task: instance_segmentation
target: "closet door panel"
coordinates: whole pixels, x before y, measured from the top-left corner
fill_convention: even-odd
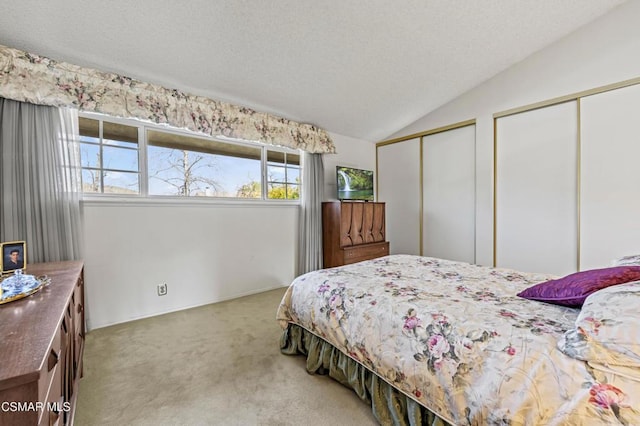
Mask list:
[[[391,254],[409,254],[420,255],[420,139],[414,139],[377,147],[377,200],[386,203],[386,231]]]
[[[496,122],[496,160],[495,259],[496,266],[531,272],[562,274],[575,272],[577,268],[577,146],[577,102],[573,101],[499,118]]]
[[[471,263],[475,263],[475,124],[423,137],[423,255]]]
[[[640,84],[586,97],[581,100],[581,187],[580,208],[581,214],[580,253],[581,269],[591,269],[609,266],[614,259],[626,255],[640,254]]]

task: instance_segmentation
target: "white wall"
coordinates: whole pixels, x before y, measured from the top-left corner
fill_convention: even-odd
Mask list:
[[[259,206],[196,204],[83,202],[86,238],[85,272],[87,312],[87,324],[90,329],[228,299],[288,285],[295,275],[298,206]],[[168,295],[157,296],[158,283],[168,283]]]
[[[337,154],[324,154],[323,159],[325,178],[324,200],[328,201],[333,200],[337,200],[336,172],[336,165],[345,166],[375,171],[376,167],[376,155],[375,144],[371,142],[331,133],[330,134],[336,146]]]
[[[390,139],[440,127],[469,119],[476,118],[476,263],[491,266],[493,259],[493,114],[510,109],[634,78],[640,77],[640,27],[637,22],[640,15],[640,1],[629,1],[601,18],[571,34],[553,45],[540,51],[391,136]]]
[[[85,259],[86,311],[87,327],[91,329],[238,297],[288,285],[295,277],[297,258],[298,224],[298,205],[197,202],[169,202],[140,200],[131,202],[83,201],[86,247]],[[340,164],[375,170],[375,147],[373,143],[332,134],[339,154],[325,156],[325,199],[335,199],[335,165]],[[157,296],[157,285],[161,283],[168,283],[168,295]]]

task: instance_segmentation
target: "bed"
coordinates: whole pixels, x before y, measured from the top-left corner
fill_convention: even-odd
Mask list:
[[[372,406],[374,415],[381,424],[477,425],[494,424],[531,425],[588,425],[607,424],[640,425],[640,313],[640,284],[628,275],[626,283],[592,291],[580,307],[565,306],[523,298],[517,294],[558,277],[410,255],[392,255],[359,263],[311,272],[295,279],[287,290],[275,315],[283,329],[280,345],[284,354],[306,354],[308,372],[327,374],[349,387]]]

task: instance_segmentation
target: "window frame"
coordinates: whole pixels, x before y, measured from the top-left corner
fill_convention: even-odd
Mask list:
[[[159,124],[149,123],[134,119],[119,118],[97,113],[79,112],[79,117],[100,121],[99,130],[100,142],[94,143],[78,141],[78,144],[90,144],[99,146],[101,151],[104,145],[103,138],[103,123],[108,122],[138,128],[138,158],[139,194],[127,194],[96,192],[82,192],[81,197],[82,201],[97,202],[127,202],[182,204],[200,205],[205,204],[250,204],[273,205],[300,205],[302,196],[302,187],[303,151],[289,148],[255,142],[240,141],[229,138],[216,138]],[[261,198],[224,197],[208,196],[149,195],[148,151],[147,133],[148,130],[213,141],[220,143],[253,147],[261,150],[260,160]],[[286,199],[268,198],[268,164],[267,159],[269,151],[273,151],[299,155],[300,159],[299,173],[300,177],[300,199]],[[101,187],[104,192],[104,182],[103,171],[111,171],[112,169],[86,167],[80,166],[81,170],[95,170],[101,173]],[[117,173],[123,170],[113,169]],[[122,147],[122,149],[135,149]],[[123,172],[134,173],[130,171]]]
[[[142,171],[140,137],[140,126],[132,123],[121,120],[103,120],[102,118],[90,117],[86,114],[79,114],[79,117],[90,119],[97,120],[99,124],[98,129],[98,142],[83,141],[79,135],[78,146],[87,145],[98,147],[100,163],[97,167],[85,167],[80,163],[81,176],[85,172],[83,171],[88,170],[96,172],[100,174],[100,184],[101,192],[86,192],[82,191],[83,195],[87,194],[96,195],[118,195],[139,196],[142,192]],[[104,192],[104,172],[127,173],[138,175],[138,180],[139,194],[116,194]],[[137,147],[130,147],[106,144],[104,141],[104,122],[125,125],[137,129],[138,140]],[[106,147],[120,150],[137,151],[137,158],[138,166],[137,170],[129,170],[104,167],[104,148]],[[81,184],[81,189],[85,186]]]
[[[268,150],[264,150],[267,157],[264,162],[266,166],[264,170],[265,175],[264,179],[265,183],[266,199],[275,200],[278,198],[268,198],[269,185],[273,184],[283,186],[286,194],[288,194],[290,188],[297,187],[299,196],[298,199],[302,198],[302,165],[303,155],[299,153],[284,151],[278,151],[284,154],[283,163],[279,163],[275,161],[270,162],[268,158]],[[284,180],[280,182],[276,180],[270,180],[268,174],[270,166],[284,169]],[[297,167],[291,163],[288,162],[288,154],[298,155],[299,163]],[[289,171],[297,168],[298,172],[298,182],[289,180]],[[287,198],[288,200],[292,200],[295,198]]]

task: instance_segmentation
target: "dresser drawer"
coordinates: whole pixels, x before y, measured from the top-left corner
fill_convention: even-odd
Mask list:
[[[45,401],[52,386],[53,378],[57,370],[61,368],[59,365],[62,361],[63,351],[63,336],[65,333],[66,324],[63,319],[63,323],[54,336],[51,346],[45,358],[40,375],[38,386],[38,401]],[[59,381],[56,386],[61,387]],[[57,393],[60,393],[59,388]],[[53,386],[55,389],[55,384]]]
[[[81,366],[81,362],[84,345],[84,300],[83,293],[82,278],[80,278],[77,285],[72,298],[73,306],[73,321],[74,325],[73,348],[73,379],[81,377],[82,373]]]
[[[389,242],[382,242],[380,243],[367,244],[350,247],[344,249],[344,264],[348,264],[366,260],[368,260],[387,255],[389,254]]]
[[[40,416],[39,426],[51,426],[64,424],[60,420],[63,413],[61,412],[64,408],[64,399],[61,387],[62,387],[62,366],[57,366],[52,370],[54,374],[51,381],[51,387],[45,401],[45,405],[42,409]]]

